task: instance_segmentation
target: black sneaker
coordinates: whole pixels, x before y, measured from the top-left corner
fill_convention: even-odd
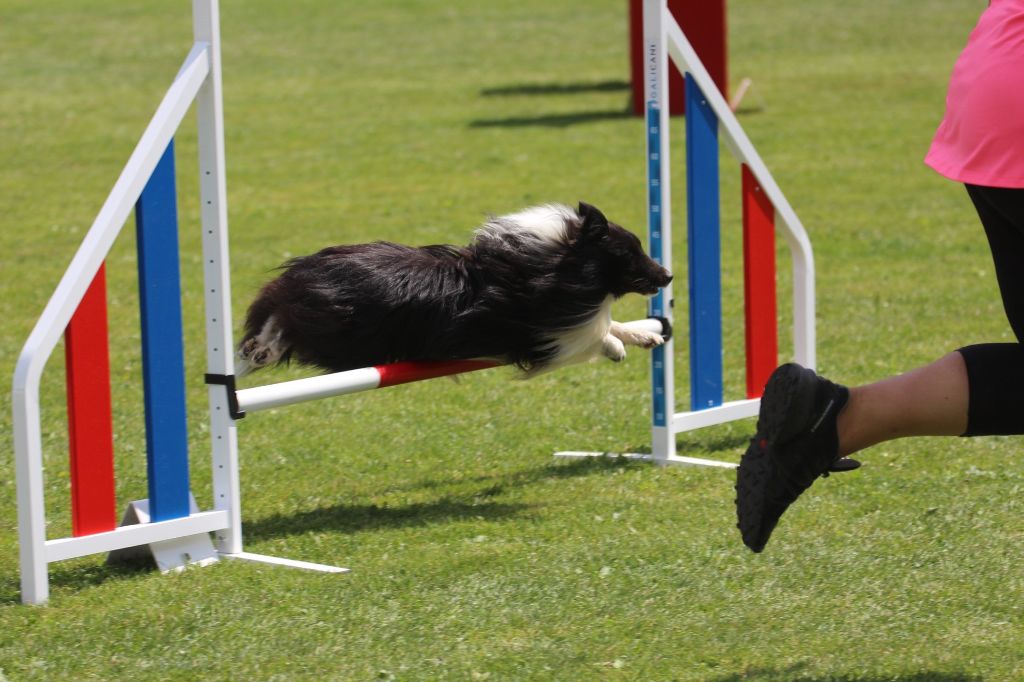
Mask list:
[[[848,400],[849,390],[816,375],[814,371],[791,363],[778,367],[768,380],[761,402],[756,435],[742,458],[737,472],[736,497],[738,524],[744,543],[755,552],[762,551],[782,514],[819,476],[827,476],[830,470],[845,471],[859,467],[859,461],[838,457],[837,416]]]

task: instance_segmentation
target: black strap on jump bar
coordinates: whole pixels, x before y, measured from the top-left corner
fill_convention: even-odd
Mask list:
[[[658,316],[650,316],[646,319],[653,319],[659,321],[662,326],[662,330],[661,334],[666,342],[672,338],[673,331],[672,324],[667,318]]]
[[[225,386],[226,390],[229,412],[232,419],[236,421],[245,417],[245,412],[239,410],[236,388],[235,375],[205,374],[205,383],[208,385],[221,385]]]

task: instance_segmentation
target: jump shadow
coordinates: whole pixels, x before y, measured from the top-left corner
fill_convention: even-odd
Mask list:
[[[483,96],[559,95],[629,91],[631,86],[629,82],[620,80],[606,80],[608,81],[538,84],[520,84],[483,89],[480,93]]]
[[[593,110],[533,116],[517,116],[474,120],[469,123],[469,128],[518,127],[527,127],[534,126],[560,128],[581,124],[628,118],[632,116],[632,111],[628,104],[621,109],[607,110]],[[552,96],[571,95],[627,91],[631,90],[629,82],[618,80],[607,80],[595,82],[578,82],[535,84],[515,84],[484,89],[479,93],[485,97]]]
[[[365,531],[421,526],[472,519],[498,520],[514,517],[529,509],[531,505],[460,500],[446,497],[435,501],[409,504],[401,506],[384,506],[372,504],[339,504],[291,514],[276,514],[245,523],[246,536],[251,539],[262,540],[296,535],[312,531],[337,531],[348,534]]]
[[[150,559],[125,563],[111,564],[105,563],[84,563],[80,565],[62,565],[50,568],[49,581],[51,588],[67,588],[76,593],[86,589],[117,581],[126,581],[151,575],[156,564]],[[0,581],[0,605],[21,604],[20,582],[19,575],[15,574]]]
[[[534,126],[558,128],[565,128],[573,125],[603,121],[631,118],[632,114],[630,110],[618,110],[586,111],[523,117],[512,117],[474,120],[469,123],[469,128],[518,127],[527,127]]]
[[[601,458],[589,458],[561,463],[554,463],[504,475],[479,476],[455,482],[449,478],[419,482],[405,488],[392,488],[387,492],[423,490],[466,484],[483,487],[455,496],[445,496],[433,501],[397,506],[385,506],[370,504],[339,504],[296,513],[277,514],[246,522],[244,526],[247,538],[255,540],[285,537],[312,531],[331,530],[349,533],[478,519],[499,520],[515,518],[532,509],[532,505],[499,503],[488,499],[501,494],[507,489],[527,486],[544,480],[568,478],[637,465],[633,462]],[[113,564],[100,563],[55,567],[50,571],[50,584],[54,587],[68,587],[76,591],[118,580],[129,580],[150,575],[154,566],[152,560],[141,560],[136,562]],[[0,577],[0,605],[20,604],[20,584],[18,576],[14,574]]]

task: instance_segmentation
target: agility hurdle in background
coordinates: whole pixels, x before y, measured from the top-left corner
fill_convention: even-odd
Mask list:
[[[229,557],[326,572],[342,572],[348,569],[243,552],[236,424],[247,412],[494,367],[496,363],[476,360],[429,363],[396,363],[240,390],[235,390],[225,177],[218,0],[193,0],[194,44],[23,347],[16,366],[12,395],[17,491],[22,602],[39,604],[49,600],[49,563],[108,551],[112,558],[150,552],[161,570],[168,571]],[[117,526],[104,260],[134,207],[136,217],[145,411],[148,498],[129,503],[121,524]],[[173,136],[194,100],[197,112],[206,343],[213,509],[200,511],[190,491]],[[65,339],[73,536],[48,540],[46,530],[40,402],[41,374],[63,333]],[[648,319],[626,324],[666,335],[669,331],[660,320]]]
[[[779,226],[791,252],[793,274],[794,360],[808,367],[815,368],[815,300],[813,252],[806,232],[703,64],[662,0],[643,0],[644,65],[649,253],[658,263],[672,264],[668,88],[669,58],[684,76],[686,108],[685,128],[689,321],[690,411],[676,412],[674,370],[674,339],[652,351],[652,453],[624,455],[665,464],[686,464],[731,467],[735,464],[676,455],[676,433],[757,415],[764,384],[778,362],[775,248],[775,227]],[[723,402],[723,369],[719,187],[719,134],[741,167],[745,310],[746,399]],[[672,283],[652,298],[649,311],[652,318],[665,318],[673,326]],[[570,451],[555,454],[572,457],[601,455],[605,453]]]
[[[687,35],[695,51],[721,93],[728,97],[728,41],[726,0],[667,0],[667,9]],[[628,0],[629,22],[629,42],[632,106],[634,115],[646,118],[645,55],[643,8],[643,0]],[[682,74],[677,68],[669,68],[668,78],[669,110],[672,117],[685,114],[685,88]]]

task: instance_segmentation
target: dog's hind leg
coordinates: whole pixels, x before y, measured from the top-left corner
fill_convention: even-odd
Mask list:
[[[281,357],[286,349],[282,340],[282,330],[277,324],[275,319],[272,315],[267,320],[258,334],[243,341],[239,348],[238,355],[244,364],[239,374],[243,374],[252,369],[258,369],[276,363]]]
[[[623,344],[636,346],[647,349],[650,349],[665,343],[664,337],[660,334],[644,330],[640,330],[632,329],[616,321],[612,321],[609,331],[609,335],[614,337],[622,342]]]

